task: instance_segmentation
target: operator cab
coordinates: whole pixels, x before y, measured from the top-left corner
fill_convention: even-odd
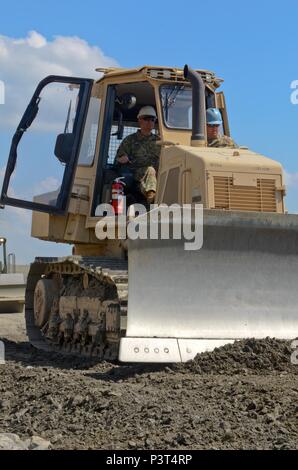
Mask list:
[[[121,173],[115,166],[115,158],[119,147],[121,143],[128,135],[136,133],[139,128],[137,114],[142,107],[147,105],[152,106],[156,109],[156,104],[154,88],[147,81],[139,82],[111,85],[108,88],[107,99],[110,100],[110,112],[104,118],[103,128],[106,130],[102,135],[99,153],[99,162],[102,162],[102,168],[100,172],[100,164],[98,167],[96,186],[94,193],[94,207],[101,203],[110,203],[111,199],[111,185],[115,178],[123,175],[125,170],[129,171],[127,167],[123,168]],[[127,193],[127,203],[143,202],[143,195],[135,188],[131,193]],[[158,120],[153,133],[159,136]]]
[[[158,120],[154,131],[163,142],[170,141],[175,144],[190,145],[192,128],[192,85],[184,78],[182,69],[145,67],[133,70],[115,69],[106,69],[102,78],[97,81],[83,78],[50,76],[40,82],[21,120],[13,137],[0,200],[4,204],[56,215],[81,212],[89,218],[94,218],[97,206],[102,203],[111,203],[111,185],[117,175],[114,164],[117,149],[125,137],[137,131],[138,127],[137,115],[141,107],[148,105],[156,109]],[[224,109],[224,98],[214,91],[221,83],[211,72],[199,71],[205,83],[205,106]],[[225,134],[229,135],[227,119],[224,115]]]

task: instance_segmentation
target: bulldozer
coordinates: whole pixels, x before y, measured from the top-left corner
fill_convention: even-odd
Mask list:
[[[0,237],[0,248],[2,245],[2,261],[0,261],[0,313],[20,313],[24,310],[25,296],[25,282],[23,273],[16,273],[15,262],[15,255],[11,252],[7,257],[6,245],[7,241],[5,237]]]
[[[72,257],[37,257],[31,265],[26,288],[25,313],[28,339],[36,348],[124,362],[174,363],[192,360],[196,354],[246,337],[263,338],[268,336],[289,339],[298,335],[298,292],[296,284],[298,272],[298,215],[288,215],[285,206],[285,188],[282,164],[246,148],[214,148],[208,146],[206,134],[206,108],[218,108],[222,117],[224,135],[231,136],[224,92],[219,90],[223,81],[213,72],[201,69],[194,70],[187,66],[181,68],[158,66],[145,66],[133,69],[117,68],[96,69],[102,75],[97,79],[57,76],[49,76],[39,83],[13,137],[1,194],[1,204],[32,210],[32,236],[42,240],[70,244],[73,248]],[[123,138],[138,130],[137,113],[145,105],[155,107],[158,118],[156,129],[160,154],[155,202],[156,206],[189,206],[192,225],[195,220],[196,207],[202,207],[202,242],[199,250],[185,250],[185,238],[171,236],[167,240],[159,236],[154,239],[121,237],[98,239],[96,229],[107,214],[97,211],[101,204],[111,204],[113,183],[117,178],[114,161],[117,150]],[[133,217],[134,222],[147,220],[152,211]],[[173,230],[174,218],[169,217],[169,225]],[[158,225],[165,222],[159,218]]]

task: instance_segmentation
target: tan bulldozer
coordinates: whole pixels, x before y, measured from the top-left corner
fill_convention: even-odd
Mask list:
[[[26,321],[29,340],[38,348],[126,362],[185,362],[200,352],[243,338],[252,337],[295,338],[298,334],[298,216],[285,213],[285,190],[282,166],[278,162],[245,148],[216,148],[208,146],[206,134],[206,108],[220,109],[224,135],[230,136],[228,116],[224,94],[218,90],[223,82],[211,71],[149,66],[135,69],[110,68],[97,70],[103,75],[97,80],[72,77],[49,76],[38,85],[13,138],[1,195],[1,204],[32,210],[32,236],[42,240],[73,245],[73,255],[63,258],[36,258],[31,266],[26,287]],[[142,214],[136,208],[138,201],[136,194],[124,218],[126,225],[144,226],[159,207],[172,208],[165,219],[160,215],[156,219],[158,237],[129,237],[126,232],[120,236],[119,220],[101,210],[113,200],[113,185],[119,176],[114,165],[115,154],[123,138],[137,131],[139,109],[146,105],[156,109],[158,119],[155,131],[161,148],[154,209]],[[179,237],[173,235],[177,225],[174,210],[187,207],[189,228],[199,226],[201,241],[196,249],[184,249],[188,239],[184,233]],[[99,239],[97,229],[113,218],[115,238]],[[168,225],[168,238],[160,235],[164,224]]]

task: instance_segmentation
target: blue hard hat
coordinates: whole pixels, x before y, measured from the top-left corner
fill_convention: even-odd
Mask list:
[[[214,125],[221,125],[222,123],[222,117],[220,112],[219,109],[215,108],[208,108],[206,112],[207,122],[207,124]]]

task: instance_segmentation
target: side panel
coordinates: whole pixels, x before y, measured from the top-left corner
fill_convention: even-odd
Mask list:
[[[158,173],[158,178],[156,203],[160,204],[163,203],[168,205],[175,204],[183,204],[183,178],[185,167],[185,152],[177,147],[163,147],[161,151],[159,172]]]

